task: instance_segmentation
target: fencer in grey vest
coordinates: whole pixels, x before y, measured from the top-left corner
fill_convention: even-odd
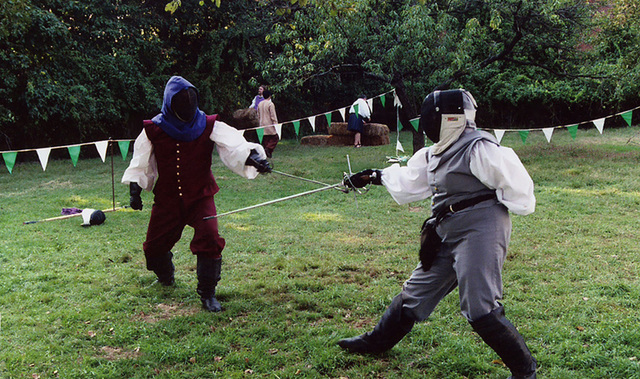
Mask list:
[[[383,170],[368,169],[351,176],[344,183],[355,187],[364,186],[370,183],[384,185],[399,205],[432,197],[432,222],[438,241],[438,247],[428,266],[418,265],[373,330],[357,337],[341,340],[337,343],[347,351],[363,353],[381,353],[392,348],[411,330],[414,324],[429,317],[437,304],[457,287],[459,291],[461,312],[478,334],[502,359],[511,372],[512,378],[527,379],[536,378],[536,362],[523,339],[514,326],[506,319],[503,306],[498,302],[502,297],[502,269],[506,256],[511,230],[509,211],[520,214],[529,214],[534,210],[533,182],[513,151],[500,145],[490,134],[476,130],[475,117],[476,104],[471,94],[463,90],[435,91],[425,98],[421,111],[420,128],[435,145],[417,152],[404,167],[394,165]]]
[[[497,144],[495,138],[490,134],[466,127],[460,138],[441,154],[434,156],[431,152],[427,153],[428,170],[431,174],[429,183],[432,193],[432,213],[436,214],[447,210],[450,205],[465,200],[488,194],[494,194],[495,190],[489,189],[472,174],[469,164],[470,160],[471,148],[480,138]]]

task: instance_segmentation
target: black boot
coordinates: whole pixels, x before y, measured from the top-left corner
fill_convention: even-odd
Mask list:
[[[501,306],[477,320],[470,323],[472,327],[491,348],[501,357],[503,362],[510,370],[512,374],[511,379],[536,379],[536,360],[534,359],[523,338],[512,323],[505,317],[504,308]]]
[[[355,337],[338,341],[338,345],[344,349],[356,353],[377,354],[382,353],[390,349],[394,346],[407,334],[411,331],[415,321],[403,314],[402,300],[401,295],[397,295],[383,315],[379,322],[373,330],[362,335]]]
[[[203,307],[205,310],[213,312],[218,312],[222,310],[221,305],[215,297],[215,288],[220,279],[221,267],[221,258],[216,259],[199,255],[197,255],[197,272],[198,280],[197,293],[200,295]]]
[[[158,282],[165,286],[172,286],[175,282],[174,276],[175,268],[172,262],[173,253],[169,251],[165,254],[160,256],[155,257],[152,259],[147,258],[147,269],[152,270],[157,276]]]

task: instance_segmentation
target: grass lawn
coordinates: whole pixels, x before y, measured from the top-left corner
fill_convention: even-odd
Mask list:
[[[506,378],[509,374],[494,352],[475,334],[459,312],[457,291],[444,300],[427,321],[420,323],[398,346],[380,357],[344,353],[335,342],[371,330],[416,264],[420,225],[430,212],[429,201],[398,206],[381,186],[359,196],[330,190],[220,218],[221,235],[227,240],[218,294],[225,311],[214,314],[202,311],[196,291],[195,258],[188,249],[193,229],[187,228],[175,249],[176,287],[167,288],[155,283],[155,275],[145,269],[142,251],[153,195],[143,193],[144,209],[110,212],[104,225],[82,228],[80,218],[22,225],[26,221],[58,216],[63,208],[108,208],[112,206],[111,163],[82,157],[74,168],[70,159],[52,160],[44,173],[39,163],[19,161],[12,174],[0,169],[0,378],[316,378]],[[513,216],[512,240],[504,272],[504,303],[509,319],[517,326],[540,364],[538,378],[640,378],[640,286],[637,279],[640,268],[640,131],[635,128],[607,129],[601,136],[596,129],[580,130],[574,141],[566,130],[558,130],[549,144],[541,132],[531,133],[524,145],[517,133],[506,133],[502,143],[515,149],[536,183],[537,210],[530,216]],[[353,171],[387,166],[394,144],[378,147],[310,147],[284,140],[273,153],[276,170],[331,184],[341,181],[349,155]],[[215,200],[220,213],[313,189],[319,185],[272,174],[249,181],[234,175],[215,156],[213,170],[221,190]],[[115,206],[128,204],[128,188],[118,182],[129,162],[115,156]],[[402,144],[409,149],[411,134],[401,134]]]

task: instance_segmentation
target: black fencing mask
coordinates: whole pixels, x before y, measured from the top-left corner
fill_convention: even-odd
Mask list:
[[[171,108],[173,112],[178,119],[183,122],[190,122],[194,117],[198,108],[198,96],[197,91],[193,88],[187,88],[182,90],[175,94],[171,100]]]
[[[423,102],[421,109],[421,117],[419,123],[420,128],[432,142],[437,143],[440,139],[440,135],[442,124],[442,115],[464,114],[465,107],[475,107],[475,104],[471,104],[471,101],[465,101],[466,90],[457,89],[456,90],[436,91],[429,94]]]

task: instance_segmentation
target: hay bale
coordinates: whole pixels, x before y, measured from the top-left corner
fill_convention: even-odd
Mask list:
[[[258,127],[259,126],[259,122],[257,110],[252,108],[247,108],[245,109],[239,109],[233,112],[232,117],[231,125],[240,130]]]
[[[352,135],[348,136],[344,135],[332,135],[328,142],[329,146],[348,146],[353,145],[354,141],[354,136]]]
[[[347,130],[347,125],[349,125],[345,122],[332,122],[329,128],[328,133],[331,135],[353,135],[353,132]]]
[[[310,136],[306,136],[301,138],[301,144],[311,146],[348,146],[353,145],[353,135],[349,136],[331,135],[314,135]],[[372,143],[369,145],[379,144],[383,144],[376,141],[368,141]]]
[[[363,146],[375,146],[386,145],[390,144],[390,139],[389,134],[385,134],[387,135],[373,135],[367,136],[363,135],[361,139],[361,142]]]
[[[390,133],[389,129],[387,125],[375,123],[366,123],[361,138],[362,145],[369,146],[385,145],[390,143],[389,133]],[[332,146],[348,145],[353,144],[354,136],[355,133],[347,130],[347,123],[343,122],[332,122],[328,132],[333,136],[332,142],[337,144]]]
[[[331,136],[327,135],[312,135],[308,136],[305,136],[301,138],[301,145],[320,146],[324,146],[328,145],[328,141]]]

